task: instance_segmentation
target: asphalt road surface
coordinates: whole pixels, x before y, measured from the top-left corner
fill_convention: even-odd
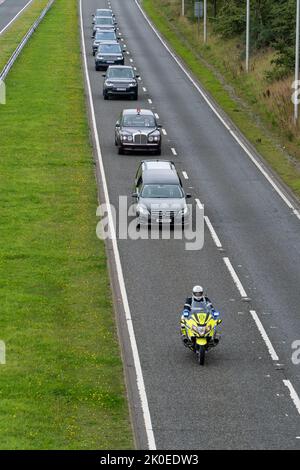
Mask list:
[[[300,366],[292,363],[292,343],[300,338],[300,262],[300,221],[254,164],[216,116],[152,30],[133,0],[111,0],[126,50],[126,63],[134,65],[141,76],[138,107],[154,109],[166,131],[161,158],[173,160],[180,172],[184,171],[183,180],[187,191],[200,200],[220,240],[223,250],[219,250],[206,225],[204,249],[197,251],[186,251],[184,240],[119,240],[118,245],[149,405],[156,445],[160,449],[300,449],[300,417],[296,399],[292,400],[286,379],[300,395]],[[148,156],[140,155],[118,155],[114,142],[114,125],[122,109],[136,107],[138,103],[118,99],[104,101],[102,95],[103,73],[95,71],[91,47],[91,16],[97,7],[108,7],[105,0],[84,0],[83,5],[83,22],[89,73],[110,200],[117,208],[119,195],[131,195],[133,180],[139,161]],[[204,368],[198,365],[193,354],[182,346],[179,334],[179,315],[186,297],[194,284],[201,284],[223,316],[221,344],[209,353]],[[249,310],[255,311],[279,359],[273,359]],[[250,301],[245,302],[224,261],[223,257],[228,257]],[[141,437],[140,446],[146,446]]]
[[[7,25],[24,7],[29,1],[30,0],[0,0],[0,33]]]

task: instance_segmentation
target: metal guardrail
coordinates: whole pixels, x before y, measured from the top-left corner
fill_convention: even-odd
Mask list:
[[[40,15],[26,34],[4,67],[0,73],[0,81],[4,81],[16,60],[19,56],[24,47],[39,25],[47,13],[49,11],[55,0],[50,0],[47,5],[41,13]]]

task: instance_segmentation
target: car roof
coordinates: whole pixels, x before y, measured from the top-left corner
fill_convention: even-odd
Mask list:
[[[176,170],[167,169],[152,169],[145,172],[144,172],[143,176],[143,180],[144,184],[180,184],[179,178]]]
[[[113,21],[111,17],[98,15],[94,18],[97,20],[101,20],[106,19],[104,20],[111,19]]]
[[[175,166],[173,162],[172,161],[160,160],[145,160],[141,162],[143,166],[143,171],[146,172],[152,170],[175,170]]]
[[[117,42],[119,41],[113,40],[108,40],[104,42],[106,43],[102,45],[108,46],[106,45],[119,45],[121,47],[119,43]],[[102,44],[100,44],[99,46],[100,48]]]
[[[153,110],[145,109],[139,109],[139,112],[138,112],[137,108],[133,108],[135,109],[124,109],[123,111],[123,115],[135,115],[139,113],[139,114],[142,115],[149,115],[153,116],[155,114],[151,111]]]
[[[116,34],[115,31],[111,30],[112,29],[104,30],[106,29],[102,29],[98,31],[97,32],[96,34],[100,33],[100,34],[104,33],[108,33],[112,34],[110,33]]]

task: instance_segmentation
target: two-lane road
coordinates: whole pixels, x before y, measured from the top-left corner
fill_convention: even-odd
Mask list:
[[[135,66],[141,77],[139,107],[151,107],[159,116],[165,130],[162,158],[174,160],[188,190],[205,205],[205,212],[217,233],[224,250],[219,250],[206,225],[204,249],[197,251],[186,251],[184,242],[179,240],[117,240],[128,298],[145,383],[156,446],[161,449],[237,448],[242,449],[300,449],[300,415],[283,380],[289,380],[300,394],[300,367],[291,362],[291,343],[300,337],[300,319],[299,312],[300,246],[299,221],[282,199],[209,107],[193,84],[166,49],[148,24],[134,0],[110,0],[127,50],[126,62]],[[122,109],[138,106],[135,102],[119,100],[104,101],[101,94],[103,79],[100,72],[95,72],[91,46],[91,16],[97,7],[108,7],[106,0],[84,0],[83,5],[83,28],[94,107],[110,201],[117,208],[119,195],[130,195],[136,169],[143,156],[133,155],[119,156],[114,145],[114,125]],[[178,323],[179,313],[185,298],[194,284],[203,284],[224,318],[222,343],[209,354],[205,368],[198,367],[191,353],[181,346]],[[279,357],[279,362],[272,359],[250,311],[256,312]],[[245,303],[223,258],[229,259],[251,301]],[[146,443],[141,436],[138,444],[145,448]]]

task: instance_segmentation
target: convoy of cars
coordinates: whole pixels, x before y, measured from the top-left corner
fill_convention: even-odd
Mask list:
[[[185,193],[181,180],[173,162],[162,160],[147,160],[140,162],[135,179],[133,197],[136,202],[136,214],[139,225],[151,225],[156,224],[160,226],[164,224],[186,226],[189,222],[189,209],[185,200],[192,196]],[[95,57],[95,70],[104,69],[103,96],[105,100],[115,97],[128,97],[133,100],[138,100],[138,76],[135,72],[133,67],[125,64],[125,50],[121,46],[116,30],[117,23],[111,9],[97,9],[93,19],[93,35],[92,52]],[[152,110],[137,107],[133,109],[123,109],[115,126],[115,144],[120,155],[126,153],[151,153],[161,156],[162,140],[161,126]]]

